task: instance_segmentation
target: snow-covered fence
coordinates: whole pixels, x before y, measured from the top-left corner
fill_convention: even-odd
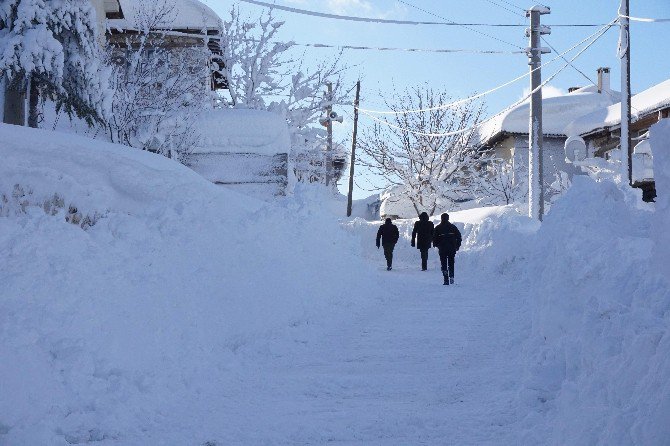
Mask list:
[[[186,165],[210,181],[260,198],[269,198],[286,194],[288,182],[290,142],[287,122],[278,114],[262,110],[240,109],[221,109],[212,111],[202,117],[197,130],[202,136],[200,144],[183,157]]]
[[[197,153],[185,156],[185,164],[213,183],[226,186],[247,194],[264,197],[285,195],[288,182],[288,153],[269,155],[250,153]]]

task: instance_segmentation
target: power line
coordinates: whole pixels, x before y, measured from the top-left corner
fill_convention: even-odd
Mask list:
[[[410,110],[383,110],[385,111],[377,110],[358,109],[362,112],[365,112],[369,114],[388,114],[411,113],[417,113],[430,111],[434,110],[450,108],[463,103],[469,102],[487,95],[508,86],[529,76],[531,73],[525,73],[520,76],[505,83],[484,92],[462,99],[453,102],[448,104],[443,104],[439,106],[422,109]],[[541,65],[538,69],[545,67],[549,65],[565,55],[571,52],[575,49],[603,31],[607,31],[616,23],[617,19],[615,19],[605,26],[574,45],[548,62]]]
[[[408,129],[392,124],[369,113],[361,111],[370,118],[378,122],[406,133],[409,133],[421,136],[436,137],[441,137],[454,136],[466,133],[492,120],[519,105],[531,97],[534,93],[542,88],[552,80],[587,50],[609,30],[617,20],[613,20],[610,25],[604,29],[599,30],[598,35],[586,46],[581,50],[569,61],[555,73],[547,79],[535,89],[528,93],[526,96],[504,109],[500,112],[473,126],[455,131],[442,133],[431,133],[419,132]]]
[[[641,22],[653,23],[656,22],[660,23],[661,22],[670,22],[670,18],[645,18],[633,17],[625,15],[619,14],[620,19],[621,18],[626,18],[632,21]]]
[[[495,2],[492,0],[484,0],[486,1],[489,3],[490,3],[516,16],[523,15],[519,13],[512,10],[507,7]]]
[[[505,54],[509,55],[514,54],[524,54],[524,51],[510,51],[488,50],[464,49],[432,49],[410,48],[386,47],[373,47],[365,46],[343,45],[337,45],[314,43],[307,43],[285,42],[287,44],[291,44],[296,46],[300,46],[318,48],[331,48],[336,49],[359,50],[393,51],[412,52],[445,53],[458,53],[481,54]]]
[[[497,0],[508,5],[514,8],[521,10],[524,14],[525,16],[526,8],[524,8],[505,0]]]
[[[257,0],[239,0],[243,2],[271,9],[275,9],[293,13],[323,18],[370,23],[405,25],[429,25],[452,26],[505,27],[524,27],[527,25],[521,24],[478,23],[458,23],[451,21],[440,22],[420,21],[409,21],[369,18],[353,16],[349,16],[325,13],[284,6]],[[554,26],[599,27],[605,24],[559,24]]]
[[[570,66],[588,80],[591,84],[597,88],[600,88],[595,81],[581,70],[574,65],[575,64],[570,63]],[[611,91],[607,90],[601,90],[605,93],[615,102],[620,102],[620,100],[615,97]],[[541,38],[554,52],[559,53],[542,35]],[[567,62],[567,60],[565,57],[561,56],[562,59]],[[640,111],[631,106],[634,109],[638,112]]]
[[[496,37],[473,28],[467,25],[460,24],[458,25],[473,32],[512,46],[520,49],[524,48],[517,45]],[[425,13],[446,21],[452,23],[456,23],[443,17],[419,7],[412,4],[404,0],[397,0],[401,3]]]

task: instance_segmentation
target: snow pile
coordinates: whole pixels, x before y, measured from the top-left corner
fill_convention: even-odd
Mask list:
[[[668,230],[670,227],[670,119],[664,119],[650,129],[650,138],[649,143],[652,149],[654,164],[654,171],[656,188],[658,196],[656,200],[656,211],[652,226],[652,236],[654,243],[654,259],[658,265],[670,265],[670,233]],[[670,275],[666,274],[666,279],[670,284]]]
[[[193,150],[193,154],[224,153],[246,153],[262,155],[272,155],[290,152],[290,142],[288,126],[285,119],[279,115],[268,111],[236,108],[214,110],[204,114],[198,130],[202,138],[201,145]]]
[[[284,338],[282,345],[290,346],[297,332],[308,338],[347,317],[376,294],[368,281],[368,267],[353,254],[356,246],[328,215],[309,213],[306,205],[287,201],[284,206],[264,204],[214,186],[186,168],[161,156],[75,136],[0,125],[0,258],[3,264],[0,280],[0,445],[60,445],[88,443],[135,445],[158,444],[232,444],[244,437],[253,445],[253,433],[235,430],[250,408],[233,405],[247,400],[238,394],[254,371],[254,358],[279,355],[270,340]],[[341,285],[343,275],[358,293],[352,294]],[[84,216],[96,216],[86,225],[80,224]],[[70,209],[76,208],[81,217],[73,220]]]
[[[658,233],[650,236],[650,221],[668,218],[662,208],[656,213],[638,209],[628,202],[626,195],[613,183],[605,181],[599,183],[587,177],[576,177],[572,187],[565,196],[555,203],[538,232],[528,260],[526,279],[530,287],[529,298],[533,313],[533,335],[526,346],[529,368],[522,397],[531,410],[525,421],[527,429],[525,444],[663,444],[670,436],[670,290],[663,277],[667,272],[667,264],[650,260],[653,244],[659,245]],[[659,196],[670,193],[668,189],[659,191]],[[668,138],[667,126],[663,138]]]

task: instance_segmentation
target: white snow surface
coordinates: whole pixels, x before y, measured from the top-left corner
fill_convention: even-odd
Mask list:
[[[148,445],[344,444],[349,445],[452,444],[549,444],[665,445],[670,435],[670,294],[667,268],[668,226],[670,186],[668,153],[657,155],[670,139],[670,127],[666,122],[652,128],[651,139],[658,175],[659,202],[655,211],[639,205],[613,183],[578,176],[570,190],[553,205],[541,226],[509,206],[477,209],[450,213],[465,238],[456,262],[456,287],[442,287],[436,252],[430,252],[429,271],[420,272],[418,251],[408,245],[414,220],[398,220],[402,239],[396,248],[393,271],[388,272],[373,240],[379,223],[356,218],[337,222],[326,194],[300,187],[295,196],[265,204],[216,187],[170,159],[76,136],[0,125],[0,250],[0,445]],[[67,223],[65,210],[71,205],[96,219],[91,227]]]
[[[166,18],[166,22],[159,25],[166,29],[187,29],[191,30],[212,29],[220,29],[220,17],[208,6],[197,0],[167,0],[159,4],[166,4],[170,9],[170,13]],[[124,15],[124,19],[108,19],[109,27],[123,29],[136,29],[141,28],[141,17],[147,2],[142,0],[119,0],[120,5]]]
[[[290,139],[288,127],[285,119],[278,114],[268,111],[239,108],[211,110],[205,113],[200,121],[198,131],[201,136],[201,145],[193,149],[193,153],[250,153],[264,155],[271,155],[290,152]]]
[[[572,121],[582,116],[620,101],[620,92],[613,91],[598,93],[597,88],[592,86],[582,88],[573,92],[558,96],[543,98],[543,134],[564,136],[566,126]],[[514,134],[529,134],[529,111],[530,103],[526,101],[483,124],[478,130],[480,141],[486,141],[502,132]]]
[[[590,113],[581,116],[568,123],[564,128],[564,133],[570,136],[575,136],[591,134],[601,129],[620,126],[621,122],[621,104],[618,102],[612,105],[595,110]],[[632,122],[636,122],[639,119],[651,113],[665,108],[670,107],[670,79],[653,86],[631,97],[631,106]]]

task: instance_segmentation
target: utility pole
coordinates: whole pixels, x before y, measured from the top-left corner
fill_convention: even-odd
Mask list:
[[[619,52],[619,56],[621,60],[621,91],[622,95],[621,106],[621,120],[620,139],[622,172],[622,176],[628,177],[628,182],[632,187],[632,156],[633,150],[630,132],[631,118],[631,100],[630,63],[630,22],[628,17],[630,16],[630,0],[621,0],[619,12],[620,29]]]
[[[347,217],[350,217],[352,213],[353,189],[354,181],[355,157],[357,138],[357,132],[359,112],[358,110],[360,98],[360,91],[361,83],[359,79],[356,86],[356,95],[354,105],[354,121],[352,147],[350,161],[349,183],[347,207]]]
[[[549,27],[541,26],[540,20],[541,15],[550,14],[550,7],[535,5],[526,12],[526,16],[530,18],[530,27],[526,31],[526,35],[530,40],[530,46],[526,51],[529,58],[531,85],[531,94],[529,128],[529,192],[528,196],[529,204],[529,217],[542,221],[544,213],[544,193],[543,160],[542,97],[541,86],[542,82],[541,71],[541,55],[551,50],[541,47],[541,35],[550,33]]]
[[[332,174],[332,161],[333,139],[333,132],[332,119],[328,119],[327,124],[327,146],[325,159],[326,167],[326,186],[329,187],[331,182]],[[327,95],[326,116],[330,117],[333,111],[332,106],[332,83],[327,81]]]

